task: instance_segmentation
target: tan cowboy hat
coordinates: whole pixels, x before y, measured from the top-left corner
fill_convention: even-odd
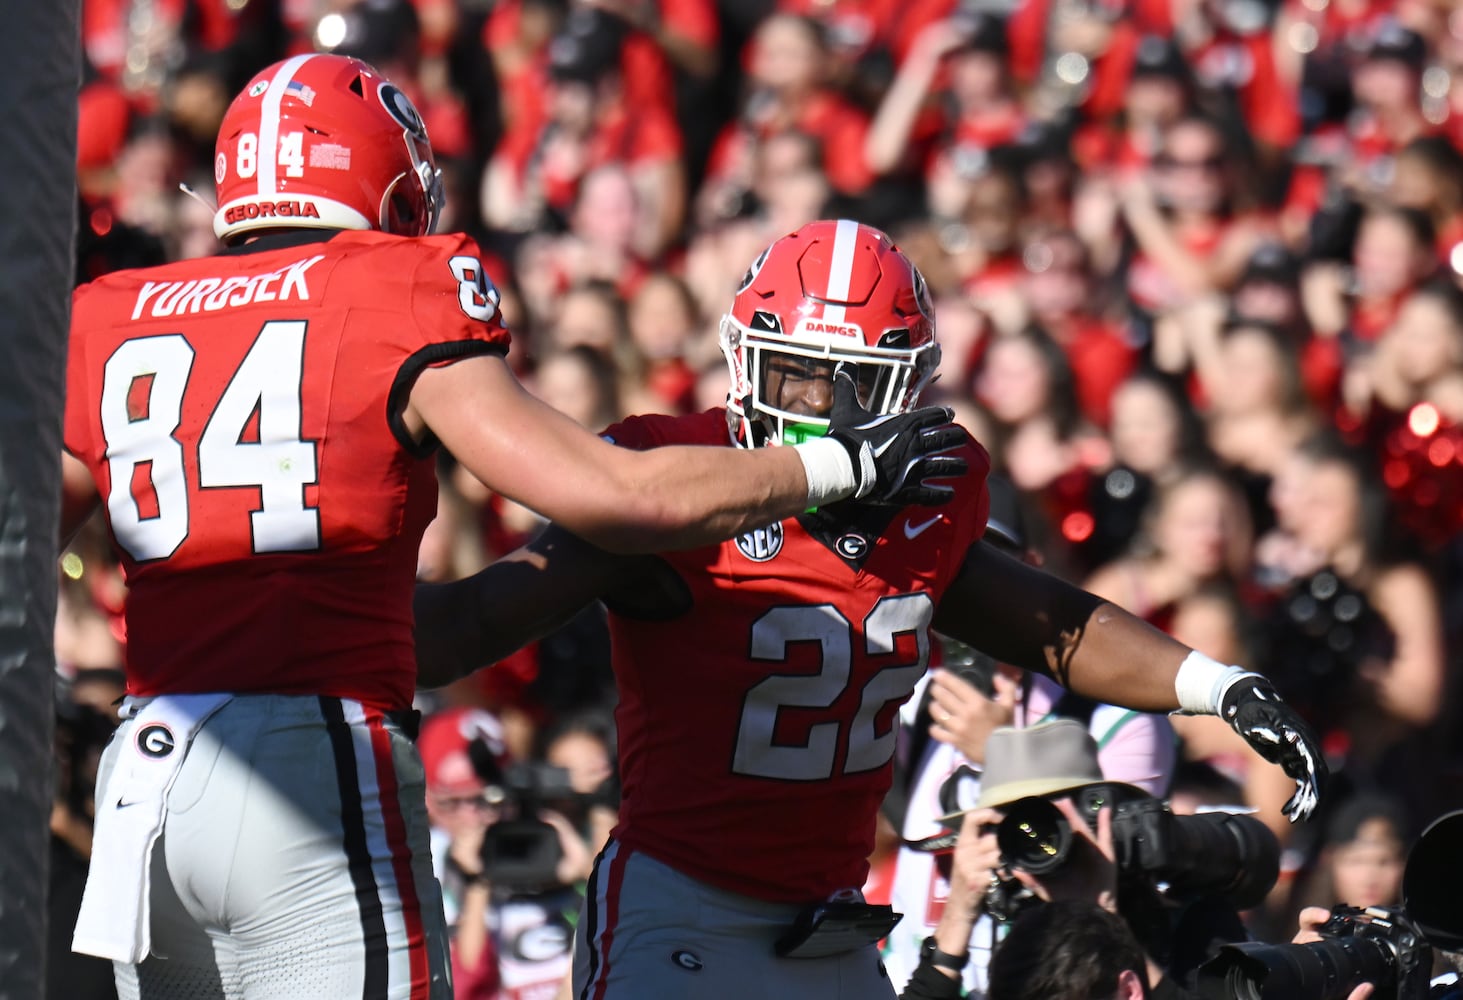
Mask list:
[[[1148,797],[1148,793],[1136,785],[1104,779],[1099,763],[1097,744],[1085,725],[1074,719],[1056,719],[1020,729],[1005,727],[995,729],[987,739],[979,799],[974,808],[1002,807],[1031,796],[1043,797],[1073,792],[1094,785],[1111,785],[1119,797]],[[963,811],[940,818],[939,822],[958,821]]]

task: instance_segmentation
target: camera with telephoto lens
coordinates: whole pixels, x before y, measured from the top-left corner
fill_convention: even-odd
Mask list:
[[[1400,910],[1386,907],[1358,908],[1339,905],[1318,932],[1324,940],[1310,944],[1273,946],[1260,943],[1239,943],[1222,946],[1219,956],[1200,970],[1200,998],[1219,1000],[1265,1000],[1282,997],[1297,1000],[1343,1000],[1356,986],[1368,981],[1379,988],[1378,997],[1402,1000],[1426,1000],[1430,979],[1432,950]]]
[[[1279,868],[1279,846],[1273,834],[1262,822],[1250,816],[1218,812],[1179,816],[1172,813],[1162,802],[1131,788],[1093,784],[1061,795],[1070,797],[1094,834],[1100,809],[1112,805],[1112,840],[1120,878],[1138,878],[1162,889],[1165,898],[1176,900],[1218,895],[1241,910],[1261,902],[1275,882]],[[995,830],[1004,865],[1040,876],[1055,871],[1068,861],[1076,836],[1066,817],[1048,797],[1027,797],[1010,804]],[[987,899],[999,909],[1019,908],[1019,900]],[[995,890],[997,895],[1016,890]]]
[[[1304,944],[1237,943],[1225,945],[1198,970],[1198,994],[1204,1000],[1341,1000],[1365,982],[1375,986],[1374,1000],[1427,1000],[1434,948],[1455,953],[1463,947],[1463,868],[1456,861],[1463,844],[1463,810],[1445,815],[1430,826],[1409,853],[1403,880],[1403,906],[1361,908],[1337,906],[1318,932],[1322,940]]]
[[[556,888],[559,884],[557,869],[564,854],[556,828],[539,818],[539,809],[576,798],[566,769],[538,762],[518,762],[508,765],[489,785],[489,797],[502,809],[504,816],[485,830],[481,851],[483,877],[495,888],[510,892],[532,893]]]

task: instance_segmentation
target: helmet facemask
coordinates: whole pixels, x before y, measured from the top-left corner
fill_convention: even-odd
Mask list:
[[[794,339],[749,329],[728,313],[721,322],[720,343],[732,378],[727,407],[735,442],[744,447],[800,443],[826,434],[830,419],[781,408],[774,383],[775,359],[796,359],[804,377],[830,377],[840,361],[854,366],[860,406],[879,416],[905,412],[917,404],[920,393],[936,373],[940,351],[934,342],[910,349],[908,329],[896,328],[884,332],[877,347],[869,347],[845,337],[815,335]]]

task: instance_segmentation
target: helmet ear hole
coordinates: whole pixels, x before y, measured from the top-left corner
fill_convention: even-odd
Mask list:
[[[412,207],[408,198],[398,190],[389,197],[389,221],[388,230],[397,233],[406,233],[415,228]]]
[[[425,224],[420,198],[412,195],[410,175],[402,174],[392,183],[383,200],[381,212],[381,227],[384,232],[408,236],[425,234]]]

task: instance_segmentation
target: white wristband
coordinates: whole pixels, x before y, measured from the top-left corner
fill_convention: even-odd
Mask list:
[[[1251,673],[1237,666],[1223,664],[1196,651],[1191,651],[1182,663],[1175,678],[1175,692],[1182,711],[1189,714],[1206,715],[1217,715],[1225,690],[1236,680]]]
[[[838,441],[828,438],[820,438],[793,446],[804,464],[808,493],[807,506],[814,508],[853,496],[859,484],[847,449]]]

